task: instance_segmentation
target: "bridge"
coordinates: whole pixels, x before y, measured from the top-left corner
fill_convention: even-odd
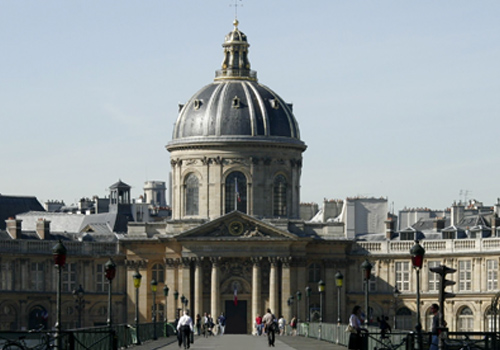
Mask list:
[[[205,338],[202,336],[195,336],[194,342],[191,346],[190,350],[195,350],[199,349],[208,350],[212,349],[223,350],[246,350],[263,349],[268,347],[267,336],[239,335],[228,334],[221,336],[212,336]],[[301,336],[277,336],[274,349],[281,350],[336,350],[347,350],[345,346],[334,344],[330,342],[318,340],[313,338],[308,338]],[[177,350],[179,349],[176,337],[160,338],[155,341],[149,341],[131,348],[133,350]]]

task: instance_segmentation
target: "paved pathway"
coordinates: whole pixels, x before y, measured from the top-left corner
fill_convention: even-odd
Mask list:
[[[239,335],[225,335],[223,336],[213,336],[208,338],[196,337],[194,342],[191,346],[190,350],[209,350],[213,349],[222,350],[243,350],[268,349],[267,339],[265,336]],[[330,343],[325,341],[321,341],[311,338],[284,336],[283,337],[277,336],[274,349],[279,350],[346,350],[346,347]],[[175,335],[171,337],[164,338],[154,341],[150,341],[138,346],[133,346],[132,350],[179,350]]]

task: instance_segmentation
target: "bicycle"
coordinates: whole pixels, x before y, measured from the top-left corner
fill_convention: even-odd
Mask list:
[[[29,338],[25,335],[21,336],[15,340],[9,340],[3,345],[2,350],[48,350],[56,348],[55,339],[52,333],[48,332],[42,332],[39,329],[30,331],[27,333],[39,333],[42,335],[38,338]],[[29,344],[35,342],[34,345]]]
[[[452,348],[452,349],[456,348],[460,350],[481,350],[486,349],[486,347],[477,345],[480,343],[484,343],[484,339],[475,340],[471,340],[468,335],[464,335],[464,339],[457,339],[453,341],[445,340],[444,342],[446,346]]]
[[[395,344],[392,341],[390,336],[384,335],[386,336],[381,336],[380,339],[368,333],[368,337],[369,337],[375,341],[380,347],[375,345],[374,350],[395,350],[399,349],[406,344],[407,340],[407,337],[402,338],[400,342]]]

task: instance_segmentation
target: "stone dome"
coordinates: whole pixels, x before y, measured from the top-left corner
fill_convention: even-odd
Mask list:
[[[248,49],[249,45],[245,34],[238,29],[238,23],[235,19],[233,31],[226,35],[224,45],[224,59],[222,65],[222,69],[217,71],[214,82],[202,88],[184,105],[180,105],[180,112],[174,128],[172,140],[167,148],[193,143],[229,142],[233,141],[242,142],[261,142],[284,143],[300,148],[305,149],[305,145],[300,139],[299,127],[292,111],[292,105],[284,102],[282,98],[269,88],[257,82],[256,72],[250,70],[250,64],[248,60]]]

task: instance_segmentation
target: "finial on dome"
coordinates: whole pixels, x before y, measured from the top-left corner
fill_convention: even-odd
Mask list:
[[[236,30],[238,27],[239,21],[235,18],[233,22],[233,24]]]

